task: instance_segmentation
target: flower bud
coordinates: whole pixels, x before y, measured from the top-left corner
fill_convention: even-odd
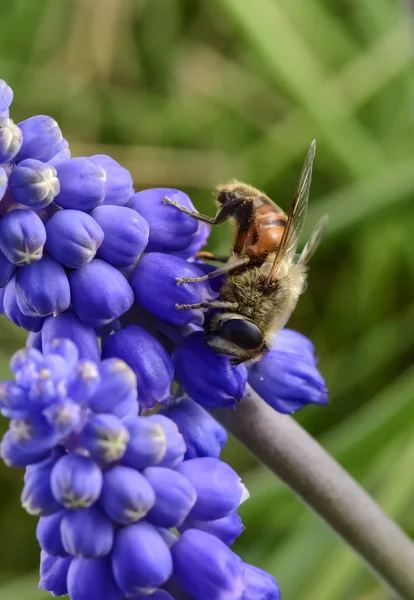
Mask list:
[[[43,254],[43,249],[46,239],[46,230],[41,220],[37,214],[32,211],[23,209],[17,209],[8,213],[0,219],[0,249],[10,262],[18,266],[21,266],[35,262],[41,259]]]
[[[129,437],[128,430],[116,416],[111,414],[91,414],[81,432],[81,440],[82,446],[88,450],[91,456],[101,464],[108,464],[121,459],[125,452]]]
[[[242,564],[244,580],[245,590],[240,600],[280,600],[281,597],[278,585],[275,579],[268,573],[252,565],[244,563]]]
[[[47,161],[48,163],[49,164],[56,167],[57,165],[71,157],[71,150],[70,152],[68,141],[62,138],[62,140],[60,148],[61,148],[52,158]]]
[[[62,148],[67,146],[67,142],[63,139],[61,131],[57,123],[53,118],[43,115],[35,115],[19,123],[23,136],[23,144],[16,158],[18,162],[28,159],[35,159],[46,162],[53,158]]]
[[[154,491],[147,479],[140,473],[134,469],[119,465],[104,472],[103,486],[100,499],[100,503],[108,516],[114,521],[123,525],[128,525],[137,521],[145,517],[148,512],[153,506],[156,500]]]
[[[38,516],[40,515],[47,516],[61,510],[62,506],[57,502],[52,493],[50,479],[52,470],[60,454],[53,451],[51,457],[47,460],[27,468],[25,476],[25,482],[21,497],[21,503],[24,509],[30,514]]]
[[[6,117],[0,117],[0,163],[7,163],[13,159],[19,151],[22,144],[23,138],[21,129],[10,119]]]
[[[65,311],[70,305],[70,292],[69,283],[64,268],[57,262],[49,256],[44,256],[40,261],[26,265],[18,270],[16,276],[16,293],[18,306],[23,313],[28,316],[47,316],[52,314],[55,316],[60,313]]]
[[[234,542],[241,534],[245,530],[241,518],[235,510],[228,515],[219,519],[209,521],[205,521],[188,518],[178,529],[181,534],[188,529],[198,529],[215,536],[228,546],[232,546]]]
[[[131,275],[131,285],[137,302],[153,314],[175,325],[184,325],[190,323],[201,325],[205,319],[201,309],[194,309],[178,310],[175,305],[192,304],[206,302],[218,296],[212,290],[208,281],[194,282],[177,284],[177,277],[200,277],[205,274],[194,265],[179,257],[156,252],[151,252],[144,255]]]
[[[100,384],[93,395],[89,398],[88,403],[89,407],[96,413],[110,413],[122,418],[131,413],[138,414],[139,408],[137,397],[137,382],[135,374],[132,370],[124,361],[117,358],[109,358],[99,363]]]
[[[51,556],[42,550],[41,552],[40,573],[40,577],[39,588],[49,592],[54,596],[63,596],[67,594],[67,585],[66,583],[69,567],[72,561],[72,557],[66,557],[64,558]]]
[[[92,212],[91,216],[101,228],[104,233],[104,240],[97,253],[98,257],[115,266],[126,267],[135,264],[139,257],[145,249],[148,241],[149,229],[148,222],[135,211],[130,208],[122,206],[113,206],[104,205],[96,207]]]
[[[164,455],[159,464],[159,466],[174,468],[183,461],[186,450],[186,447],[184,439],[179,430],[175,422],[163,415],[159,414],[154,414],[147,417],[150,422],[160,424],[165,432],[166,440],[166,447]]]
[[[105,199],[103,204],[108,205],[112,205],[123,206],[134,193],[133,186],[133,181],[131,175],[128,170],[124,168],[112,158],[103,154],[88,157],[90,161],[103,167],[106,174]]]
[[[146,408],[153,408],[156,403],[167,403],[171,396],[171,386],[173,379],[173,367],[169,356],[161,344],[150,334],[139,326],[130,325],[110,336],[105,342],[102,349],[102,358],[116,357],[125,361],[131,368],[137,376],[138,394],[140,406]]]
[[[3,167],[0,167],[0,201],[2,200],[4,196],[7,189],[8,183],[8,179],[7,174]],[[1,215],[1,210],[0,213]]]
[[[31,411],[27,416],[20,418],[14,418],[10,420],[10,429],[15,443],[25,451],[36,454],[44,450],[51,450],[60,441],[61,437],[60,433],[50,424],[42,413],[38,413]]]
[[[239,476],[230,466],[216,458],[204,457],[185,461],[177,466],[177,471],[184,475],[192,484],[196,490],[197,500],[190,514],[190,518],[208,521],[219,519],[228,515],[233,511],[248,497],[248,493]],[[214,481],[214,487],[210,484]]]
[[[104,201],[105,196],[106,178],[105,169],[99,164],[92,162],[89,158],[83,157],[79,157],[66,160],[56,165],[56,168],[60,185],[60,191],[55,200],[56,204],[64,208],[88,211],[93,209]]]
[[[78,210],[72,210],[69,209],[57,211],[45,224],[47,234],[46,247],[50,255],[57,261],[70,268],[77,269],[87,264],[95,257],[97,250],[102,244],[104,237],[104,233],[96,221],[88,214]]]
[[[134,299],[132,289],[122,274],[109,264],[99,259],[94,259],[88,264],[69,274],[69,279],[72,301],[75,311],[82,322],[93,327],[100,327],[123,315],[132,305]]]
[[[81,558],[74,558],[70,565],[67,578],[67,583],[68,593],[71,600],[124,600],[125,595],[119,588],[114,578],[109,557],[89,559]]]
[[[117,530],[112,555],[112,564],[114,576],[120,588],[127,593],[136,593],[142,589],[159,587],[168,580],[172,572],[172,560],[170,551],[160,534],[155,527],[144,521]]]
[[[206,244],[211,231],[211,227],[206,223],[202,222],[198,222],[198,226],[197,231],[193,237],[188,247],[180,251],[174,252],[175,255],[187,259],[192,259],[196,253],[200,251]],[[214,266],[213,270],[217,268]]]
[[[0,288],[4,288],[10,280],[14,274],[16,270],[16,265],[9,261],[0,249]]]
[[[80,359],[87,359],[98,362],[100,359],[100,352],[99,343],[93,328],[86,325],[79,320],[75,313],[70,312],[66,312],[54,317],[49,317],[45,319],[42,331],[42,345],[44,350],[49,351],[54,341],[59,338],[66,338],[72,341],[76,346],[79,352]]]
[[[50,453],[50,449],[39,449],[36,451],[28,451],[15,441],[12,431],[8,430],[3,436],[0,447],[0,456],[7,466],[12,467],[21,467],[38,463],[47,458]]]
[[[67,393],[72,399],[84,405],[89,398],[95,393],[100,383],[100,376],[98,367],[95,362],[87,360],[80,360],[76,368],[70,379],[67,383]]]
[[[106,556],[111,550],[113,544],[114,534],[114,528],[112,523],[99,507],[95,506],[91,507],[64,511],[64,515],[61,522],[60,531],[63,546],[66,551],[73,556],[80,556],[86,558],[95,558]]]
[[[16,325],[28,331],[39,332],[42,328],[44,321],[44,317],[36,317],[24,315],[18,306],[16,290],[16,276],[13,276],[4,289],[3,302],[3,310],[6,317]]]
[[[9,113],[9,108],[12,102],[13,98],[13,91],[4,80],[0,80],[0,117],[7,117],[8,119]]]
[[[147,248],[147,252],[174,252],[186,249],[192,241],[198,230],[198,223],[194,218],[163,202],[166,197],[193,211],[195,209],[189,197],[181,191],[169,188],[154,188],[135,193],[127,204],[145,218],[150,227],[149,241]]]
[[[101,471],[97,464],[89,458],[78,454],[68,454],[60,459],[52,469],[51,478],[51,487],[53,495],[57,501],[67,508],[86,508],[92,505],[99,497],[102,487],[103,480]]]
[[[50,555],[55,556],[59,556],[63,557],[68,555],[62,543],[61,530],[61,523],[66,511],[65,510],[61,510],[49,516],[42,516],[39,518],[36,530],[36,536],[39,543],[40,547]]]
[[[247,371],[244,365],[232,366],[228,357],[218,354],[206,345],[201,332],[194,332],[186,337],[182,343],[174,350],[173,359],[176,372],[176,377],[191,398],[206,408],[223,407],[235,407],[237,403],[244,396],[247,377]]]
[[[308,339],[293,331],[286,329],[278,333],[272,349],[258,362],[253,364],[249,369],[249,382],[255,391],[262,396],[265,401],[276,410],[285,414],[293,413],[308,404],[327,404],[327,390],[323,379],[316,366],[316,362],[313,352],[313,346]]]
[[[4,380],[0,382],[0,406],[3,416],[10,418],[18,418],[26,416],[29,409],[27,395],[27,390],[20,386],[14,381]]]
[[[155,492],[156,502],[147,515],[147,520],[158,527],[171,528],[179,526],[187,517],[195,503],[197,498],[195,489],[188,479],[180,473],[170,469],[156,466],[147,468],[143,473]]]
[[[47,355],[55,355],[63,358],[67,367],[67,371],[70,372],[76,367],[80,357],[78,349],[74,342],[68,339],[64,338],[57,338],[52,341],[48,346],[48,350],[44,353]]]
[[[171,549],[174,565],[174,575],[181,587],[196,600],[240,600],[244,588],[242,564],[241,559],[222,542],[210,534],[197,530],[189,530],[184,533],[176,544]]]
[[[14,200],[18,203],[36,210],[46,207],[51,203],[59,191],[59,182],[56,175],[56,171],[54,167],[34,159],[26,159],[18,164],[11,174],[9,180],[9,186],[10,192]]]
[[[157,422],[152,421],[148,418],[136,417],[128,422],[127,425],[130,437],[125,453],[121,461],[123,464],[139,470],[160,463],[166,452],[167,444],[167,436],[163,427]]]
[[[163,409],[161,413],[175,422],[184,439],[186,446],[185,460],[206,456],[210,456],[218,458],[227,441],[227,432],[207,411],[198,404],[189,398],[180,398],[177,403]]]
[[[70,398],[62,398],[51,403],[48,407],[43,410],[43,413],[50,425],[59,433],[61,438],[64,438],[77,429],[81,421],[82,416],[81,407]]]

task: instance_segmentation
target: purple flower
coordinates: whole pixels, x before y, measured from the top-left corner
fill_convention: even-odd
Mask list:
[[[242,502],[248,498],[248,491],[242,483],[240,478],[230,466],[218,459],[210,457],[186,460],[177,466],[177,470],[189,480],[196,490],[197,499],[190,513],[191,518],[207,521],[219,519],[228,515],[238,507]],[[211,480],[215,482],[214,488],[210,485]]]
[[[185,250],[192,242],[198,230],[198,224],[196,220],[162,201],[167,197],[194,211],[195,209],[187,195],[181,191],[169,188],[155,188],[138,192],[128,201],[127,205],[135,210],[146,219],[150,227],[150,232],[147,252],[173,252]]]
[[[72,209],[76,209],[86,211],[91,210],[102,203],[105,197],[106,179],[106,173],[104,167],[85,157],[79,157],[65,160],[56,165],[57,174],[60,184],[60,191],[54,201],[63,208]]]
[[[280,600],[281,598],[278,585],[275,579],[268,573],[252,565],[243,563],[243,574],[245,590],[240,600]]]
[[[68,209],[56,212],[45,224],[47,236],[46,243],[46,248],[49,253],[54,259],[67,267],[75,269],[79,268],[89,263],[95,256],[104,239],[104,233],[98,223],[89,215],[81,211]]]
[[[0,167],[0,201],[1,201],[5,194],[7,187],[8,183],[8,179],[7,174],[3,167]]]
[[[133,371],[124,361],[117,358],[109,358],[102,361],[99,365],[100,384],[88,401],[89,406],[95,413],[110,413],[120,418],[123,418],[131,414],[138,415],[137,386],[137,379]]]
[[[95,155],[90,157],[89,160],[98,165],[102,166],[105,170],[106,176],[105,199],[103,204],[108,205],[114,205],[121,206],[125,205],[134,192],[133,187],[133,183],[131,175],[128,170],[124,168],[112,158],[106,155]]]
[[[114,527],[112,522],[99,507],[95,506],[72,510],[65,510],[63,516],[60,527],[60,532],[63,547],[67,553],[73,556],[80,556],[86,558],[96,558],[108,555],[111,551],[114,538]]]
[[[99,497],[102,488],[103,480],[102,474],[98,465],[88,457],[77,454],[68,454],[59,459],[59,460],[53,468],[51,475],[51,487],[53,495],[57,501],[67,508],[86,508],[92,505]]]
[[[67,576],[70,565],[72,561],[72,557],[64,557],[66,558],[52,556],[42,550],[41,555],[39,588],[49,592],[55,596],[63,596],[67,594]]]
[[[55,168],[38,160],[32,159],[26,159],[18,164],[11,174],[9,180],[9,186],[10,192],[14,200],[20,204],[37,210],[48,206],[59,192],[59,183]]]
[[[125,595],[118,586],[113,575],[110,558],[109,557],[88,559],[84,558],[75,558],[71,561],[67,576],[67,589],[71,600],[110,600],[124,600]]]
[[[36,531],[36,536],[41,548],[50,555],[64,557],[68,555],[62,543],[61,530],[61,525],[65,512],[60,505],[60,511],[48,516],[43,516],[39,519]]]
[[[82,322],[93,327],[100,327],[109,323],[124,314],[131,306],[133,302],[133,292],[127,281],[122,274],[106,262],[99,259],[94,259],[88,264],[69,274],[69,280],[71,291],[71,297],[74,309],[77,315]]]
[[[191,517],[185,520],[183,524],[178,528],[181,534],[188,529],[199,529],[213,535],[222,541],[228,546],[232,545],[245,529],[241,519],[236,510],[226,516],[219,519],[208,521],[198,520]]]
[[[219,458],[221,452],[227,441],[227,434],[225,429],[203,408],[198,404],[189,398],[181,398],[176,401],[177,403],[167,407],[161,412],[176,423],[186,443],[186,453],[184,458],[187,459],[209,456]]]
[[[116,532],[112,558],[112,565],[115,578],[120,588],[126,593],[138,593],[142,589],[159,587],[167,581],[172,573],[172,559],[170,551],[163,538],[154,526],[146,522],[140,522],[120,529]]]
[[[107,515],[114,521],[119,524],[128,525],[143,519],[154,505],[156,501],[156,492],[147,478],[135,469],[120,465],[107,470],[104,474],[103,486],[100,498],[100,503]]]
[[[199,530],[187,530],[171,549],[174,567],[174,574],[180,586],[196,600],[240,600],[244,587],[243,569],[241,559],[226,546],[222,541],[210,534]]]
[[[62,338],[66,338],[74,342],[79,353],[79,357],[83,359],[88,359],[96,361],[100,359],[100,353],[99,344],[94,329],[81,322],[74,312],[66,312],[55,317],[49,317],[45,319],[42,331],[42,344],[44,351],[52,348],[55,340]]]
[[[6,117],[0,117],[0,163],[6,163],[15,158],[21,147],[23,138],[21,129],[10,119]]]
[[[24,509],[29,513],[37,516],[42,515],[44,516],[52,514],[62,509],[62,505],[55,499],[52,493],[50,481],[51,472],[61,453],[55,451],[51,456],[44,461],[31,466],[26,469],[25,480],[25,484],[21,496],[21,503]]]
[[[294,331],[284,329],[277,335],[272,349],[267,355],[249,368],[249,382],[255,391],[261,395],[267,403],[281,413],[290,414],[302,408],[308,404],[327,404],[327,390],[323,379],[317,368],[312,344],[308,339]]]
[[[112,414],[93,414],[88,419],[82,430],[82,444],[89,452],[91,456],[101,464],[108,464],[120,460],[124,454],[129,440],[129,434],[127,428],[122,423],[119,418]]]
[[[69,283],[63,267],[57,262],[49,256],[44,256],[41,260],[34,263],[26,265],[18,270],[16,276],[16,293],[18,306],[23,313],[28,316],[39,316],[44,317],[52,314],[55,316],[65,311],[70,306],[70,292]]]
[[[179,526],[187,517],[197,500],[197,494],[195,489],[187,477],[172,469],[163,468],[159,467],[149,467],[144,472],[145,477],[151,485],[155,493],[156,500],[149,512],[147,518],[151,523],[159,527],[170,528]]]
[[[205,345],[202,332],[195,332],[186,337],[182,343],[175,349],[173,360],[177,379],[191,398],[206,408],[210,408],[222,406],[234,408],[244,395],[247,378],[247,372],[244,364],[236,367],[231,366],[229,357],[218,354]]]
[[[13,276],[4,289],[3,302],[3,309],[4,313],[8,319],[18,326],[22,327],[28,331],[39,332],[42,328],[44,321],[43,317],[28,316],[23,313],[18,306],[16,288],[16,277]]]
[[[135,264],[139,257],[145,249],[148,241],[149,230],[148,223],[135,211],[129,208],[122,206],[109,206],[103,205],[96,208],[92,211],[91,216],[101,228],[104,234],[104,239],[102,245],[98,248],[97,256],[102,259],[115,266],[126,267]]]
[[[171,386],[173,378],[173,369],[170,357],[158,341],[141,327],[131,325],[111,335],[104,344],[102,351],[103,358],[116,357],[125,361],[131,368],[137,376],[139,400],[141,407],[153,408],[156,403],[166,403],[171,397]]]
[[[131,276],[131,285],[137,302],[153,314],[175,325],[184,325],[190,323],[201,325],[204,319],[201,309],[178,310],[177,305],[201,303],[215,298],[217,294],[212,289],[207,281],[177,284],[177,277],[200,277],[205,274],[194,265],[179,257],[155,252],[151,252],[143,256]]]
[[[37,214],[29,210],[13,210],[0,219],[0,249],[9,261],[19,266],[32,263],[41,259],[43,254],[43,249],[46,239],[46,230],[41,220]]]
[[[4,288],[10,280],[14,274],[16,270],[16,265],[9,261],[0,249],[0,288]]]
[[[26,159],[36,159],[43,162],[47,162],[51,159],[67,145],[67,141],[63,139],[61,131],[57,123],[53,118],[43,115],[37,115],[18,123],[23,135],[23,143],[16,158],[17,163]]]
[[[13,93],[12,89],[8,86],[6,82],[0,79],[0,117],[9,117],[9,106],[11,105],[13,98]]]

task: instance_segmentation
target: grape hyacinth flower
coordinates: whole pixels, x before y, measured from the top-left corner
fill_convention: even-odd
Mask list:
[[[205,344],[201,328],[205,318],[204,309],[177,310],[176,305],[198,305],[217,298],[223,278],[188,283],[182,279],[200,277],[215,268],[196,257],[206,242],[211,228],[165,202],[166,197],[195,212],[191,199],[182,191],[170,188],[156,188],[134,192],[130,173],[107,155],[71,158],[68,144],[54,119],[43,115],[31,116],[15,126],[8,114],[13,95],[8,85],[0,81],[0,110],[4,120],[0,143],[2,162],[0,181],[3,198],[0,202],[0,287],[2,291],[2,311],[8,319],[32,333],[28,344],[42,350],[57,337],[65,337],[76,342],[82,359],[99,360],[101,346],[103,358],[121,358],[132,368],[138,381],[142,411],[171,401],[174,379],[186,394],[205,408],[225,407],[234,408],[246,393],[247,380],[278,411],[291,413],[309,403],[324,404],[327,392],[312,355],[308,357],[308,341],[300,335],[295,342],[299,352],[293,353],[284,345],[290,334],[282,332],[277,336],[274,349],[255,365],[232,365],[227,356],[217,354]]]
[[[40,587],[58,596],[68,594],[72,600],[141,598],[176,598],[167,590],[177,584],[189,599],[279,600],[278,584],[270,575],[244,563],[229,547],[244,528],[236,511],[248,495],[238,475],[218,457],[217,442],[221,450],[225,440],[223,434],[201,407],[184,400],[175,407],[175,415],[182,427],[166,415],[138,416],[139,400],[136,377],[130,368],[119,359],[108,358],[99,363],[80,358],[76,345],[68,339],[56,339],[43,354],[32,347],[24,349],[13,355],[10,366],[15,379],[0,383],[0,409],[11,422],[1,444],[1,455],[7,466],[26,466],[21,502],[26,511],[39,517],[36,534],[41,550]],[[208,432],[195,435],[196,424],[184,414],[188,406],[195,421]],[[193,448],[188,453],[186,439]]]

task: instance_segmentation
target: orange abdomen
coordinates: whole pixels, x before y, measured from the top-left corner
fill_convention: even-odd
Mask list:
[[[278,249],[286,225],[287,219],[286,215],[275,211],[274,207],[264,204],[262,204],[255,209],[255,219],[248,231],[245,247],[247,255],[251,257],[262,258],[266,258],[268,254],[274,252]]]

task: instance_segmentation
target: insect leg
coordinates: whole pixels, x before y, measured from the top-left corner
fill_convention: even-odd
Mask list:
[[[177,310],[191,309],[208,308],[206,309],[212,308],[237,310],[239,304],[230,302],[217,300],[215,301],[207,302],[203,303],[189,304],[175,304],[176,311]]]
[[[241,258],[240,258],[233,261],[220,268],[205,275],[199,277],[189,278],[181,277],[177,277],[176,280],[177,285],[181,285],[183,283],[198,282],[207,280],[227,273],[249,262],[250,258],[246,256]]]
[[[210,217],[191,210],[166,196],[163,201],[163,204],[168,204],[175,207],[175,208],[199,221],[214,225],[222,223],[232,216],[235,216],[242,204],[247,203],[243,198],[233,197],[226,203],[220,207],[215,217]]]
[[[211,260],[213,261],[226,263],[229,259],[229,256],[218,256],[214,255],[214,253],[207,251],[199,251],[199,252],[195,254],[195,258],[198,259]]]

